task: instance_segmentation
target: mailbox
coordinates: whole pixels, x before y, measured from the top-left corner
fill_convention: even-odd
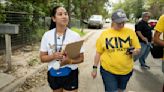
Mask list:
[[[13,24],[0,24],[0,34],[18,34],[19,30],[19,25]]]
[[[7,71],[10,70],[11,70],[11,53],[12,55],[11,48],[11,34],[18,34],[19,29],[18,25],[14,24],[0,24],[0,34],[4,34],[5,35],[6,49],[6,61],[8,65],[8,67]]]

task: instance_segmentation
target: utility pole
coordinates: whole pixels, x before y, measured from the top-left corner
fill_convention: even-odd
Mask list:
[[[5,59],[7,64],[8,64],[7,68],[5,72],[7,72],[11,70],[12,68],[11,57],[12,53],[11,44],[11,34],[18,34],[19,32],[19,25],[11,24],[0,24],[0,34],[4,34],[5,36],[6,50],[6,58]]]

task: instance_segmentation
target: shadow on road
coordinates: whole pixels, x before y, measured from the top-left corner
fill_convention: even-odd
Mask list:
[[[135,69],[134,68],[134,73],[133,77],[134,75],[137,82],[140,86],[138,87],[140,87],[137,92],[143,92],[143,89],[147,92],[162,92],[162,81],[159,80],[158,75],[155,75],[149,70],[142,69],[142,71]],[[140,90],[141,88],[142,90]]]

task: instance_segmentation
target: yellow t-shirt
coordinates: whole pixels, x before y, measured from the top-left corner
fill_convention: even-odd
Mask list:
[[[154,29],[159,32],[163,32],[164,34],[164,14],[162,15],[161,15]],[[163,38],[164,40],[164,36],[163,34]],[[164,56],[163,59],[164,61]]]
[[[161,16],[160,17],[154,29],[157,31],[162,32],[164,32],[164,14]]]
[[[110,73],[121,75],[125,75],[131,72],[133,68],[134,63],[131,55],[127,55],[126,52],[128,47],[132,46],[136,48],[141,48],[141,47],[135,32],[131,29],[127,28],[122,28],[122,29],[118,31],[113,29],[110,29],[103,31],[99,38],[97,39],[96,46],[96,51],[101,54],[100,59],[100,63],[103,68],[107,71],[112,72]]]

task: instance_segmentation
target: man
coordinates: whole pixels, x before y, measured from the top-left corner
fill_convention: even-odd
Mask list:
[[[154,40],[154,42],[164,47],[164,40],[161,40],[160,37],[161,34],[164,33],[164,14],[160,16],[162,17],[159,18],[159,20],[156,25],[154,29],[155,29]],[[163,56],[162,63],[162,71],[164,74],[164,58]],[[164,84],[163,86],[163,92],[164,92]],[[164,36],[163,37],[164,39]]]
[[[142,20],[138,22],[135,26],[135,31],[139,39],[140,44],[141,46],[141,50],[140,55],[134,57],[134,61],[136,61],[138,58],[141,66],[141,68],[147,69],[151,68],[147,65],[146,66],[145,60],[147,57],[150,51],[150,43],[152,40],[152,35],[151,28],[148,24],[148,20],[150,19],[150,13],[148,12],[143,12],[142,15]]]

